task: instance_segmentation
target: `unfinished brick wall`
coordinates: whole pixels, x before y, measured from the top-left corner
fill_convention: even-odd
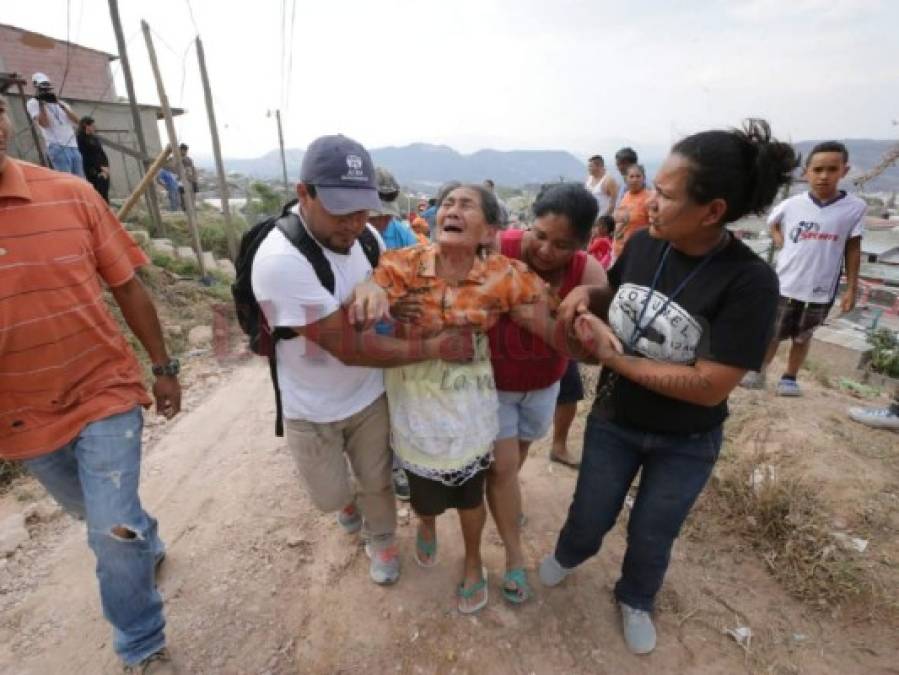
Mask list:
[[[27,93],[32,93],[31,78],[36,71],[45,73],[58,91],[62,86],[61,97],[95,100],[113,101],[117,99],[110,66],[109,55],[72,44],[68,48],[65,42],[0,23],[0,71],[19,73],[28,81]],[[63,79],[66,69],[67,51],[69,59],[69,68],[63,84]]]

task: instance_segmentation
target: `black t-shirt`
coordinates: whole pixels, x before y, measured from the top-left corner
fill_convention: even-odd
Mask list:
[[[758,371],[772,336],[780,286],[775,272],[743,243],[732,237],[730,241],[709,260],[643,333],[632,354],[664,362],[691,365],[700,359]],[[702,406],[660,395],[623,377],[613,376],[611,387],[605,386],[612,372],[603,368],[593,409],[621,426],[659,433],[696,433],[710,430],[721,424],[727,416],[727,401],[713,407]],[[609,310],[609,324],[624,345],[629,343],[667,245],[644,230],[632,236],[620,257],[608,272],[609,282],[616,292]],[[671,248],[641,325],[645,326],[659,311],[669,296],[705,258],[686,255]]]

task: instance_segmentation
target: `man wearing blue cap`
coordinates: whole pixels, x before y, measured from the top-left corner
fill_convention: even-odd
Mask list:
[[[351,298],[354,287],[371,276],[372,266],[358,239],[367,228],[384,250],[383,240],[367,222],[370,211],[381,210],[375,171],[370,155],[360,143],[340,135],[320,137],[309,146],[302,163],[295,213],[334,273],[333,293],[324,287],[308,258],[291,243],[279,228],[273,229],[259,247],[252,264],[252,284],[255,297],[271,328],[289,328],[299,337],[279,340],[276,347],[277,378],[283,412],[285,436],[311,500],[321,511],[338,512],[337,521],[349,534],[363,529],[372,580],[382,585],[396,582],[401,567],[395,542],[396,506],[391,479],[392,458],[388,443],[389,421],[381,368],[435,358],[470,359],[471,346],[458,345],[455,352],[444,338],[430,338],[417,343],[371,332],[357,333],[344,307]],[[348,458],[358,487],[355,497],[347,465]]]

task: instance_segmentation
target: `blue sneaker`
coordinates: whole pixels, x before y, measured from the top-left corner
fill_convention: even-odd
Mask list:
[[[799,384],[796,380],[781,378],[776,387],[776,393],[778,396],[791,397],[798,397],[802,395],[802,391]]]

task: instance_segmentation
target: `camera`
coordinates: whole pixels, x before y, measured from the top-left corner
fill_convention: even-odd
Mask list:
[[[58,100],[49,83],[38,85],[36,96],[37,100],[47,103],[57,103]]]

